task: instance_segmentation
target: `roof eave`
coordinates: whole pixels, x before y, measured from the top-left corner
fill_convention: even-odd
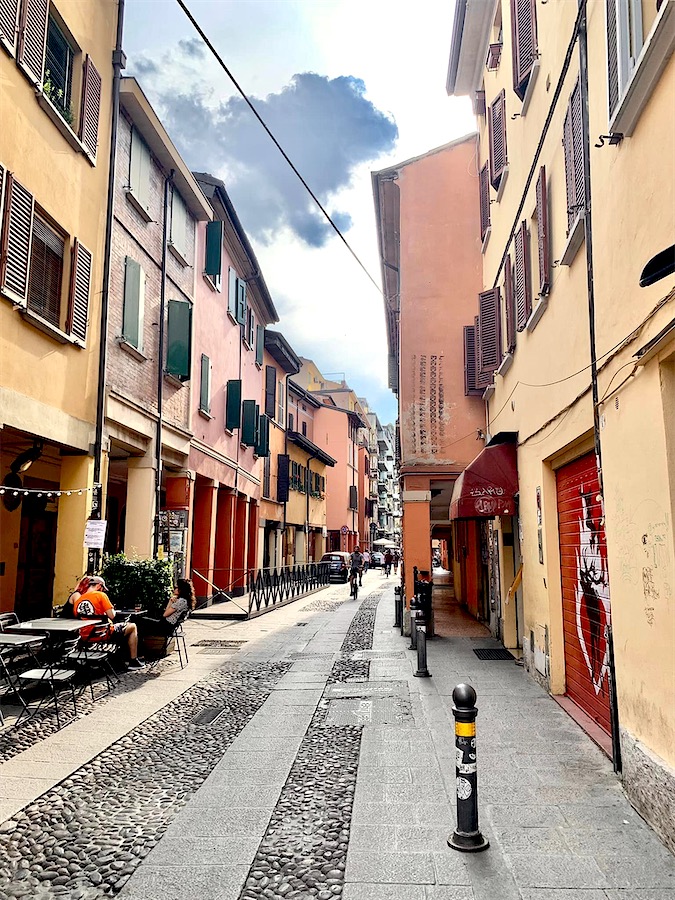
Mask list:
[[[464,96],[472,96],[480,87],[490,36],[491,27],[494,21],[497,0],[456,0],[455,12],[446,85],[447,95]]]

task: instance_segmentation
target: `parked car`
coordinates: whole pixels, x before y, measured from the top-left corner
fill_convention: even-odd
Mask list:
[[[371,553],[370,564],[370,568],[382,568],[384,565],[384,554],[378,551],[376,551]]]
[[[338,580],[346,583],[349,577],[349,564],[350,554],[343,552],[330,552],[323,555],[320,562],[329,564],[329,574],[331,580]]]

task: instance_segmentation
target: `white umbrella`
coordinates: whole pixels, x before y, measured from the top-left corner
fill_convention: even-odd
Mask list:
[[[378,546],[388,548],[393,548],[397,546],[397,544],[391,540],[382,538],[377,540],[373,542],[373,546]]]

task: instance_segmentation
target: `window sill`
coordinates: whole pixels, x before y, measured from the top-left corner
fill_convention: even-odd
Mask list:
[[[609,132],[620,133],[626,136],[631,136],[655,86],[675,47],[675,4],[667,0],[662,5],[657,15],[651,30],[644,43],[630,79],[624,91],[620,102],[609,122]]]
[[[153,221],[152,217],[148,211],[137,198],[131,189],[127,189],[125,192],[127,200],[146,223],[152,222]]]
[[[225,428],[224,431],[227,435],[231,437],[234,435],[234,431],[233,429]]]
[[[585,216],[583,212],[579,212],[570,230],[560,261],[560,265],[566,266],[570,266],[585,239]]]
[[[173,243],[169,241],[168,244],[168,249],[174,257],[183,268],[187,268],[189,266],[189,262],[186,258],[177,247]]]
[[[61,115],[45,94],[40,90],[36,88],[36,100],[40,106],[73,149],[84,154],[90,159],[88,152],[72,128]]]
[[[164,380],[175,387],[182,388],[188,381],[182,381],[175,376],[165,371],[164,374]]]
[[[534,331],[537,325],[547,308],[548,304],[548,295],[540,298],[538,302],[532,311],[524,329],[531,333]]]
[[[220,293],[221,289],[220,282],[214,283],[213,277],[205,273],[202,273],[203,280],[205,281],[211,291],[215,293],[217,292]]]
[[[485,253],[490,239],[491,233],[491,225],[488,225],[484,236],[482,242],[481,253],[483,254]]]
[[[19,311],[23,318],[30,324],[58,342],[62,344],[71,344],[80,348],[85,348],[83,343],[52,324],[35,312],[25,307],[21,307]]]
[[[498,203],[501,199],[508,179],[509,170],[509,166],[506,165],[502,173],[499,185],[496,192],[496,199]]]
[[[493,384],[488,385],[483,394],[483,400],[487,402],[494,396],[495,392],[494,382]]]
[[[245,339],[243,339],[243,343],[247,350],[251,351],[252,349],[253,351],[253,346]]]
[[[199,408],[198,412],[200,416],[209,421],[213,419],[214,417],[210,412],[209,410],[204,410],[206,409]]]
[[[497,368],[495,373],[497,376],[504,377],[512,365],[514,357],[512,352],[506,352],[499,367]]]
[[[15,57],[15,49],[13,44],[10,44],[5,35],[0,35],[0,45],[7,54],[13,58]]]
[[[139,349],[122,337],[118,337],[117,340],[119,348],[140,362],[146,362],[147,358]]]
[[[538,59],[534,61],[525,93],[523,98],[521,111],[520,113],[521,117],[525,117],[531,101],[533,94],[535,83],[536,82],[540,67],[540,63]]]

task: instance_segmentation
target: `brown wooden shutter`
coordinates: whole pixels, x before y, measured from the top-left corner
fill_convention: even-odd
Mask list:
[[[582,127],[581,92],[580,81],[578,80],[572,93],[570,101],[572,116],[573,151],[574,159],[574,173],[576,205],[575,218],[579,211],[583,211],[585,203],[584,176],[583,134]]]
[[[487,161],[480,171],[479,176],[480,210],[481,242],[485,237],[485,235],[490,224],[490,201],[489,190],[490,186],[489,169]]]
[[[0,38],[4,39],[2,42],[13,50],[15,49],[18,30],[18,18],[19,0],[0,0]]]
[[[564,120],[563,131],[563,140],[566,188],[568,234],[576,216],[576,197],[574,173],[574,160],[573,139],[571,106],[568,105]]]
[[[2,237],[4,213],[4,192],[3,190],[5,186],[5,168],[0,164],[0,259],[2,255]]]
[[[531,313],[531,288],[529,246],[529,235],[527,224],[524,220],[515,237],[515,278],[514,291],[516,314],[516,325],[519,332],[523,330]]]
[[[480,350],[480,339],[481,335],[480,328],[480,319],[478,315],[474,319],[474,341],[475,355],[474,360],[476,387],[481,395],[490,382],[490,377],[481,371],[480,362],[481,351]]]
[[[23,0],[23,4],[19,30],[19,39],[17,59],[23,70],[34,84],[38,85],[42,83],[46,41],[49,6],[49,0]]]
[[[511,0],[512,49],[513,71],[513,86],[516,94],[523,100],[537,54],[536,15],[535,0]]]
[[[479,381],[486,379],[491,380],[491,375],[500,364],[502,355],[501,338],[501,308],[499,287],[479,293]]]
[[[608,117],[611,118],[618,103],[619,97],[619,46],[617,22],[617,0],[606,0],[607,40],[608,84]]]
[[[88,318],[88,311],[92,264],[92,254],[75,238],[71,258],[71,271],[69,305],[67,327],[68,333],[84,342],[86,338]]]
[[[85,59],[82,92],[82,99],[79,137],[92,158],[96,159],[101,93],[101,77],[88,54]]]
[[[16,302],[26,306],[28,286],[30,254],[34,208],[34,198],[9,172],[6,177],[5,204],[2,233],[2,255],[0,263],[0,289]]]
[[[480,395],[481,393],[477,385],[477,375],[476,362],[477,358],[476,349],[476,337],[474,325],[464,326],[464,364],[465,386],[465,395]]]
[[[540,290],[542,297],[550,292],[551,282],[550,249],[546,173],[545,166],[541,166],[536,188],[538,247]]]
[[[513,274],[513,268],[510,255],[508,256],[505,265],[505,275],[504,284],[505,302],[506,334],[507,352],[512,353],[515,351],[516,343],[516,323],[514,297]]]
[[[505,93],[503,89],[490,105],[488,118],[490,165],[490,179],[493,187],[497,190],[507,162],[506,131]]]
[[[265,399],[265,413],[271,420],[275,419],[276,413],[276,394],[277,376],[276,367],[272,366],[266,366]]]

